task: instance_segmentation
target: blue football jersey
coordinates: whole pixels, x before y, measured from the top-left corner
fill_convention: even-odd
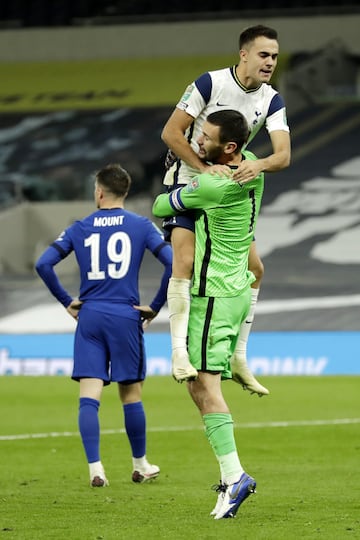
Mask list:
[[[82,220],[76,221],[63,232],[43,254],[36,263],[36,269],[56,298],[67,308],[72,299],[60,284],[52,267],[74,251],[80,269],[80,290],[79,299],[95,309],[138,319],[139,313],[131,307],[140,303],[138,282],[141,263],[146,249],[150,250],[165,267],[160,289],[150,306],[157,312],[165,302],[167,282],[171,272],[171,246],[165,242],[159,229],[147,218],[121,208],[100,209]]]

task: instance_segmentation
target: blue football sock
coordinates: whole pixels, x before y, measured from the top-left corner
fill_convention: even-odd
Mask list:
[[[91,398],[80,398],[79,413],[78,419],[79,429],[81,436],[88,463],[100,461],[100,453],[99,449],[100,443],[100,430],[98,414],[99,405],[100,405],[99,401]]]
[[[142,402],[140,400],[139,402],[126,404],[123,404],[125,428],[131,447],[133,457],[138,458],[143,457],[146,453],[146,420]]]

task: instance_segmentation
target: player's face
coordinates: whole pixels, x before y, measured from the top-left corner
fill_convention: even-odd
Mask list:
[[[219,139],[219,135],[220,127],[205,121],[203,125],[202,133],[197,140],[199,148],[198,154],[201,160],[204,161],[214,163],[219,163],[223,154],[224,145],[220,143]]]
[[[270,39],[263,36],[260,36],[251,43],[245,46],[240,52],[240,60],[245,71],[245,75],[246,83],[244,80],[246,87],[255,87],[262,83],[268,83],[276,67],[279,51],[278,41]]]

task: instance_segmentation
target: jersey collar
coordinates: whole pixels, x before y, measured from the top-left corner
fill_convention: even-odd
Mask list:
[[[262,84],[261,83],[258,87],[249,89],[244,86],[239,79],[236,73],[236,69],[237,65],[235,65],[230,68],[231,74],[236,83],[244,92],[249,93],[256,92],[260,88]]]

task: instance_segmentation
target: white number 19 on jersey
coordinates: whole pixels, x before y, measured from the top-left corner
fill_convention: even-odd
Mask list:
[[[123,278],[127,273],[129,268],[131,257],[131,242],[129,236],[123,232],[116,232],[110,236],[107,242],[107,254],[109,262],[105,271],[100,269],[100,245],[101,237],[100,233],[94,233],[84,240],[84,247],[90,247],[91,253],[91,271],[87,273],[88,280],[102,280],[106,278],[106,270],[108,275],[110,278],[117,279]]]

